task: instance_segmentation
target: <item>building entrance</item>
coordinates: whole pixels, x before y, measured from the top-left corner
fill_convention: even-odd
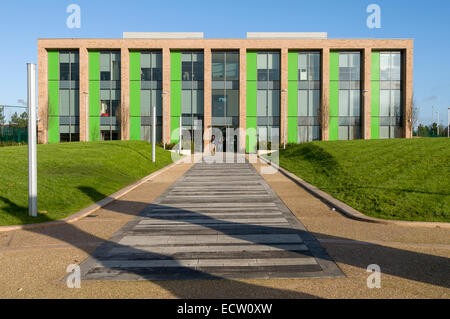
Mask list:
[[[216,152],[237,152],[237,148],[238,142],[237,131],[235,127],[229,126],[213,126],[212,136],[214,134],[217,141],[217,147]]]

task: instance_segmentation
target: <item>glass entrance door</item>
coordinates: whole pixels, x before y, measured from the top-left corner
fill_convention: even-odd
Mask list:
[[[217,152],[237,152],[237,145],[238,143],[237,132],[234,127],[230,126],[215,126],[213,132],[217,141]],[[217,133],[221,132],[221,134],[214,134],[214,131],[217,132]]]

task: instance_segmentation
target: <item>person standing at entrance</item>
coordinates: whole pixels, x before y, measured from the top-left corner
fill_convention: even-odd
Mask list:
[[[216,142],[215,135],[212,135],[211,142],[211,154],[214,155],[215,155],[216,149]]]

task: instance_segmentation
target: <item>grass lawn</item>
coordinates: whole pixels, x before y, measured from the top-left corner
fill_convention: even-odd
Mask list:
[[[280,150],[280,165],[301,178],[365,214],[370,216],[387,219],[421,221],[438,221],[450,222],[450,139],[444,138],[419,138],[413,139],[333,141],[325,141],[315,142],[298,145],[291,145],[285,150]]]
[[[0,147],[0,225],[9,225],[41,222],[63,218],[84,208],[147,175],[171,163],[170,152],[156,146],[156,163],[152,163],[151,156],[151,144],[141,141],[110,141],[106,142],[84,142],[38,145],[37,149],[38,169],[38,211],[48,212],[33,218],[28,216],[28,177],[27,146]]]

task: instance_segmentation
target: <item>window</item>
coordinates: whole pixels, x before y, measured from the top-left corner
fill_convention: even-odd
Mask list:
[[[59,54],[59,104],[59,119],[60,141],[63,142],[79,141],[79,53],[76,51],[60,51]]]
[[[321,78],[320,65],[320,52],[308,52],[306,51],[298,53],[298,107],[298,131],[297,140],[299,143],[312,141],[320,139],[320,122],[319,115],[321,99],[320,94],[320,82]]]
[[[379,138],[394,138],[402,136],[401,130],[402,114],[402,102],[401,79],[401,52],[380,52],[380,90],[379,113],[379,121],[380,125],[379,130]]]
[[[258,142],[270,142],[279,141],[280,105],[280,52],[268,52],[262,51],[257,53],[257,126]]]
[[[339,55],[339,131],[338,135],[340,140],[348,140],[360,138],[361,123],[361,97],[360,80],[361,76],[360,63],[360,53],[350,52],[341,52]]]
[[[120,62],[120,51],[100,51],[100,108],[99,112],[100,120],[100,132],[101,140],[116,140],[120,139],[121,119],[121,101],[120,78],[120,70],[121,66]]]
[[[140,116],[141,126],[141,139],[152,143],[153,108],[154,105],[156,108],[156,141],[162,141],[162,59],[162,55],[161,51],[141,51],[140,54],[141,78],[141,95],[140,106],[141,112]]]
[[[204,54],[200,51],[183,51],[181,54],[181,74],[181,85],[182,89],[181,94],[181,104],[182,126],[182,131],[188,131],[192,142],[194,138],[194,129],[200,129],[203,133],[203,125],[201,124],[203,120],[203,92]],[[201,145],[195,145],[200,148],[195,151],[201,151]]]
[[[235,51],[212,51],[212,126],[228,126],[239,127],[239,52]]]

